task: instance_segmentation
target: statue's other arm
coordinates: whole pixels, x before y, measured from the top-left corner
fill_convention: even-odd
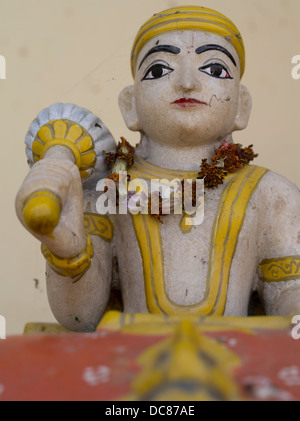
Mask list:
[[[270,172],[265,176],[261,186],[261,192],[259,207],[260,211],[259,232],[260,242],[259,251],[260,259],[258,271],[259,282],[258,289],[263,302],[266,314],[271,315],[286,316],[300,314],[300,195],[299,188],[284,178],[274,173]]]

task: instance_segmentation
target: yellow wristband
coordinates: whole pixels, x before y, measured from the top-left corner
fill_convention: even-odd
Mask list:
[[[42,243],[41,249],[42,253],[52,270],[62,276],[73,278],[77,278],[76,281],[80,279],[83,275],[89,268],[91,264],[91,260],[93,256],[93,248],[91,238],[87,233],[87,244],[85,248],[77,255],[70,258],[62,258],[54,254]]]

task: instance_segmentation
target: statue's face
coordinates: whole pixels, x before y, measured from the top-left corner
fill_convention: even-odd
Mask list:
[[[151,139],[162,143],[185,146],[189,146],[208,143],[222,140],[234,130],[239,101],[240,71],[240,64],[238,56],[234,48],[228,41],[214,34],[197,31],[177,31],[163,34],[152,39],[142,48],[137,60],[134,89],[135,104],[140,128]]]

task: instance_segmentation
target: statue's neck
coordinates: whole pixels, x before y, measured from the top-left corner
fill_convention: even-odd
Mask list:
[[[136,155],[139,156],[148,162],[159,167],[168,169],[188,171],[198,171],[201,165],[202,159],[207,159],[210,163],[210,159],[215,153],[214,148],[218,148],[222,143],[219,141],[213,143],[201,145],[185,147],[175,147],[159,143],[152,140],[143,135],[142,136],[141,141],[136,151]],[[228,143],[232,142],[232,137],[226,139]]]

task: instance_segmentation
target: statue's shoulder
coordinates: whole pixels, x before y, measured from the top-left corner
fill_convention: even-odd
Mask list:
[[[264,174],[259,183],[256,190],[255,195],[256,202],[260,203],[263,207],[278,206],[280,202],[282,207],[283,204],[288,207],[293,207],[300,204],[300,191],[297,185],[290,180],[284,176],[268,169]]]
[[[273,171],[267,169],[261,181],[260,186],[264,191],[269,191],[273,193],[276,191],[278,191],[282,193],[281,189],[285,189],[289,192],[295,193],[295,192],[299,193],[299,189],[297,185],[290,180],[284,176]],[[258,168],[263,168],[261,167],[255,167]]]

